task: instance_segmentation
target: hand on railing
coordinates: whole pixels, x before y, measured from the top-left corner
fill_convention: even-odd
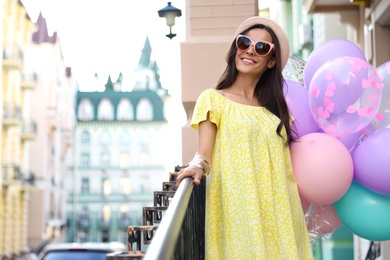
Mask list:
[[[186,177],[191,177],[193,178],[193,182],[195,185],[199,185],[201,180],[204,175],[204,171],[200,168],[195,165],[191,165],[186,168],[180,170],[177,175],[176,180],[176,187],[179,187],[181,181]]]

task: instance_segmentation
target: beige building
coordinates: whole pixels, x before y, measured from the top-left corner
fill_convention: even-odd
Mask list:
[[[38,126],[38,133],[35,141],[29,146],[30,158],[30,168],[35,174],[35,185],[30,195],[28,229],[28,245],[32,248],[36,248],[54,240],[64,240],[66,221],[66,200],[65,179],[67,175],[67,161],[70,155],[68,150],[71,146],[75,122],[74,109],[75,103],[76,83],[72,80],[71,70],[64,65],[60,41],[55,33],[49,37],[45,20],[40,15],[36,23],[38,28],[32,37],[34,43],[26,47],[25,58],[26,67],[37,75],[35,92],[31,93],[30,115]]]
[[[14,0],[6,0],[1,2],[0,11],[0,44],[2,52],[2,69],[0,75],[1,90],[0,95],[1,104],[0,109],[1,130],[0,151],[1,170],[0,185],[0,258],[5,259],[21,255],[28,251],[27,232],[29,193],[32,187],[33,179],[29,162],[30,156],[28,148],[30,142],[36,138],[36,126],[31,119],[28,108],[30,92],[34,90],[35,86],[34,77],[25,70],[23,61],[24,47],[31,43],[31,36],[35,28],[20,1]]]
[[[15,259],[34,249],[50,239],[61,238],[65,224],[65,206],[66,196],[64,188],[64,180],[66,172],[65,164],[74,124],[74,101],[75,85],[72,80],[70,70],[64,66],[60,44],[56,36],[48,37],[46,26],[41,16],[37,26],[30,19],[21,1],[13,0],[6,0],[1,2],[0,9],[0,44],[2,51],[2,69],[0,75],[1,88],[0,95],[1,99],[0,114],[1,125],[0,154],[1,169],[0,180],[0,259]]]

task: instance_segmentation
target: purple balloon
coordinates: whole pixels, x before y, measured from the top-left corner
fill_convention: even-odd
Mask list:
[[[355,133],[354,133],[339,137],[337,139],[343,143],[350,152],[352,154],[359,144],[359,143],[363,137],[364,134],[363,131],[359,131]]]
[[[312,79],[314,75],[321,66],[326,62],[332,59],[338,58],[344,56],[350,56],[360,58],[366,60],[365,56],[361,49],[354,43],[344,39],[333,39],[323,43],[319,46],[313,50],[313,51],[309,56],[306,63],[304,71],[304,76],[305,86],[308,88]]]
[[[386,195],[390,195],[390,128],[386,128],[369,135],[362,141],[353,153],[354,171],[354,180],[368,189],[380,194]]]
[[[317,132],[318,126],[315,121],[310,110],[308,98],[308,94],[307,89],[298,82],[290,80],[285,80],[284,89],[285,98],[289,109],[291,114],[295,118],[291,127],[293,131],[293,137],[297,139],[302,136],[311,133]]]

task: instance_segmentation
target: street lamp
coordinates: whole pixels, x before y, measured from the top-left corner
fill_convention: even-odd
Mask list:
[[[181,16],[181,10],[172,6],[170,1],[169,3],[168,1],[168,5],[165,7],[158,11],[159,17],[165,17],[167,26],[169,26],[170,30],[170,33],[166,35],[167,37],[171,39],[177,35],[175,34],[174,33],[173,35],[171,27],[175,25],[175,18]]]

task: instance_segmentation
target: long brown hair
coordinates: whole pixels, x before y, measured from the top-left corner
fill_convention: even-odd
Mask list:
[[[241,32],[240,34],[244,34],[254,28],[266,29],[271,35],[273,44],[275,45],[273,55],[276,61],[275,67],[267,69],[257,83],[255,90],[255,94],[260,104],[265,107],[280,119],[280,123],[276,130],[277,134],[282,137],[281,132],[284,126],[286,130],[287,136],[286,144],[290,144],[294,141],[291,133],[290,122],[290,115],[283,91],[284,80],[282,74],[280,49],[281,47],[278,38],[272,29],[261,24],[256,24]],[[238,75],[238,71],[236,67],[235,56],[236,58],[237,49],[235,45],[235,38],[231,45],[226,58],[227,62],[227,65],[217,84],[216,89],[225,89],[232,85]],[[266,89],[266,91],[262,91]]]

